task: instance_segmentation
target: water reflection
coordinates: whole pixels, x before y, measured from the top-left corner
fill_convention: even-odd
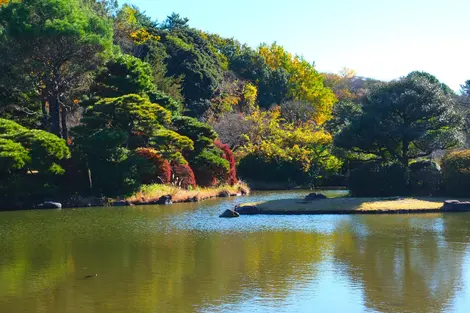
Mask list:
[[[441,312],[448,307],[456,294],[463,288],[462,273],[463,262],[468,263],[464,258],[467,244],[462,244],[460,236],[448,236],[454,232],[447,229],[458,227],[459,220],[466,220],[468,225],[468,216],[459,216],[451,215],[399,216],[359,216],[351,217],[350,221],[342,223],[335,232],[334,245],[334,258],[340,270],[345,271],[352,281],[360,286],[363,290],[365,298],[364,304],[367,308],[382,312]],[[468,229],[459,231],[468,235]]]
[[[438,312],[448,309],[463,310],[465,302],[454,302],[456,296],[468,293],[463,277],[463,267],[469,264],[467,250],[470,233],[470,216],[463,214],[412,216],[268,216],[246,217],[229,222],[217,218],[219,212],[239,199],[230,202],[216,201],[183,206],[38,212],[5,212],[0,215],[0,312],[81,312],[241,312],[293,312],[312,311],[312,307],[321,311]],[[83,279],[87,275],[97,273],[97,277]]]

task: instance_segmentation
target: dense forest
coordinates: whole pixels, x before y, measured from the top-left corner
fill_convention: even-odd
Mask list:
[[[458,94],[429,73],[415,71],[389,83],[357,76],[354,71],[346,68],[337,74],[318,72],[312,63],[274,43],[252,48],[232,38],[226,38],[190,27],[187,19],[173,13],[165,21],[156,21],[133,5],[118,6],[114,0],[0,0],[0,187],[1,207],[11,208],[28,206],[46,199],[69,199],[75,195],[118,198],[131,195],[146,184],[169,184],[187,189],[236,184],[239,178],[258,188],[279,188],[331,186],[348,186],[354,196],[425,195],[446,194],[460,196],[470,195],[470,152],[464,150],[470,122],[470,79]]]

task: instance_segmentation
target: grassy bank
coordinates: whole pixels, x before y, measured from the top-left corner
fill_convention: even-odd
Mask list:
[[[130,197],[125,200],[135,204],[150,203],[156,201],[163,196],[170,195],[173,202],[186,202],[191,200],[198,201],[216,197],[220,197],[232,195],[249,194],[250,189],[244,182],[240,182],[232,186],[228,185],[224,185],[216,187],[204,188],[199,187],[193,190],[188,190],[172,185],[160,185],[162,184],[146,185],[142,186],[140,190]]]
[[[434,212],[440,212],[444,199],[438,198],[425,198],[419,199],[411,198],[394,200],[379,198],[334,198],[314,201],[305,201],[301,199],[292,199],[274,200],[256,203],[245,203],[239,207],[253,206],[257,208],[260,214],[363,214],[386,213],[411,213]]]

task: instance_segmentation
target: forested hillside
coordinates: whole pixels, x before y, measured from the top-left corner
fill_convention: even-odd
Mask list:
[[[154,21],[148,14],[131,5],[118,6],[115,0],[22,0],[0,2],[0,197],[5,200],[2,206],[22,206],[46,199],[69,198],[75,195],[114,197],[132,195],[144,184],[171,184],[190,189],[236,183],[240,178],[254,185],[285,188],[299,186],[345,185],[350,173],[353,184],[365,185],[355,181],[354,171],[375,179],[371,184],[389,186],[379,190],[367,189],[364,193],[384,194],[409,193],[413,184],[421,193],[436,192],[424,189],[422,175],[432,175],[435,167],[428,157],[435,151],[463,147],[468,126],[463,117],[468,116],[470,82],[465,83],[460,96],[427,72],[413,72],[396,81],[384,82],[356,76],[353,70],[345,69],[338,74],[318,72],[313,64],[275,43],[252,48],[232,38],[227,38],[190,27],[189,20],[173,13],[165,21]],[[389,181],[398,181],[399,188],[390,185]]]

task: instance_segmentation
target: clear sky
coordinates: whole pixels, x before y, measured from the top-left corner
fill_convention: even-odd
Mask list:
[[[470,0],[270,0],[127,0],[119,3],[127,2],[134,4],[158,21],[164,20],[166,16],[174,12],[190,19],[190,26],[227,37],[232,37],[253,47],[258,46],[261,42],[271,43],[275,41],[291,52],[304,56],[307,60],[315,63],[318,70],[328,72],[337,72],[343,67],[355,69],[358,75],[388,80],[400,77],[414,70],[427,71],[457,91],[462,83],[470,78]]]

